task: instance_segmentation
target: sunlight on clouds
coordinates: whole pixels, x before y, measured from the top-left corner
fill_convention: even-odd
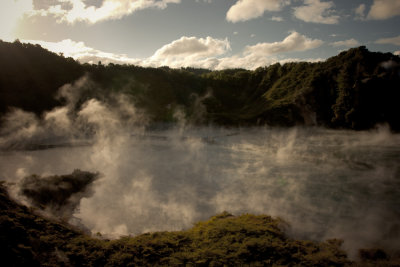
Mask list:
[[[63,0],[60,2],[70,4],[70,9],[68,6],[57,4],[50,5],[45,9],[36,10],[36,14],[43,16],[53,15],[58,18],[59,23],[63,22],[74,23],[78,21],[84,21],[93,24],[102,21],[118,19],[131,14],[136,11],[149,8],[154,8],[165,9],[169,3],[174,3],[176,4],[181,2],[181,0],[104,0],[101,5],[98,7],[91,5],[88,6],[84,0]]]
[[[281,42],[265,43],[259,43],[255,45],[251,46],[246,46],[245,50],[245,54],[253,54],[261,56],[265,56],[275,54],[287,52],[299,51],[303,51],[319,47],[323,44],[323,41],[318,39],[311,39],[297,32],[293,32],[288,36]]]
[[[226,52],[231,49],[229,41],[226,39],[222,40],[213,38],[209,36],[205,38],[188,37],[184,36],[179,39],[174,41],[169,44],[165,45],[161,48],[154,54],[153,58],[158,58],[174,56],[184,56],[182,57],[191,56],[199,57],[210,56],[214,56],[222,54]]]
[[[237,68],[254,69],[258,67],[267,66],[278,62],[282,63],[300,61],[299,59],[282,57],[279,53],[308,50],[320,46],[323,42],[320,40],[307,38],[307,37],[296,32],[293,32],[281,42],[267,43],[262,43],[252,46],[247,46],[242,53],[229,56],[225,56],[231,49],[229,39],[216,39],[211,37],[201,38],[184,36],[163,46],[154,53],[152,57],[141,59],[136,59],[130,58],[126,55],[110,53],[98,50],[87,46],[82,42],[75,42],[69,39],[58,42],[52,42],[25,40],[23,41],[41,45],[41,46],[56,53],[63,53],[64,56],[73,58],[83,63],[97,64],[98,60],[105,64],[113,63],[118,64],[128,64],[137,65],[145,67],[155,67],[168,66],[172,68],[191,67],[202,68],[216,70],[231,68]],[[305,61],[320,61],[320,59],[308,59]]]
[[[193,66],[194,63],[196,66],[203,65],[210,67],[215,64],[215,61],[209,59],[226,53],[231,50],[230,44],[227,39],[215,39],[211,37],[201,38],[183,36],[179,39],[174,41],[169,44],[165,45],[156,51],[154,54],[147,62],[152,65],[167,65],[172,67]]]
[[[302,20],[306,22],[316,23],[329,24],[335,24],[339,23],[340,16],[336,15],[331,15],[335,12],[332,8],[335,4],[331,1],[326,2],[322,2],[319,0],[304,0],[304,6],[296,7],[294,9],[294,15],[297,19]]]
[[[183,67],[195,67],[213,69],[242,68],[249,69],[254,69],[261,66],[266,66],[277,62],[300,61],[299,59],[292,59],[275,57],[271,57],[271,55],[279,56],[280,53],[299,51],[303,51],[316,48],[323,44],[323,41],[316,39],[311,39],[296,32],[293,32],[281,42],[267,43],[262,43],[252,46],[247,46],[242,53],[226,57],[217,57],[227,53],[231,49],[228,40],[220,40],[209,37],[205,39],[192,37],[183,37],[166,45],[161,48],[149,59],[144,61],[144,65],[160,66],[165,65],[176,68]],[[307,61],[316,61],[311,59]]]
[[[290,4],[290,0],[239,0],[229,9],[226,15],[226,19],[231,22],[236,23],[234,22],[244,21],[252,19],[259,17],[263,15],[265,11],[280,11],[285,6]]]
[[[28,13],[33,10],[32,0],[2,0],[0,12],[0,39],[7,41],[14,41],[17,37],[15,34],[15,29],[17,25],[19,19],[23,18],[23,15]]]
[[[390,18],[396,16],[400,15],[400,1],[398,0],[374,0],[374,1],[369,12],[367,17],[368,19],[377,20],[382,20]]]
[[[138,60],[130,58],[125,55],[121,54],[117,54],[105,52],[91,48],[85,45],[84,42],[76,42],[69,39],[66,39],[59,42],[50,42],[34,40],[24,40],[22,41],[34,44],[38,44],[47,49],[55,53],[62,53],[66,57],[71,57],[76,60],[78,60],[83,63],[97,64],[99,60],[104,64],[114,63],[119,64],[134,64],[138,63]]]

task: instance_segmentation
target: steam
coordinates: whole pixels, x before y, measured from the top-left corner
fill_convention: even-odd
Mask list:
[[[370,132],[359,132],[313,128],[295,128],[287,129],[263,127],[235,129],[191,126],[180,109],[175,112],[176,126],[154,126],[146,131],[147,119],[144,113],[134,107],[126,95],[114,95],[108,103],[98,99],[89,99],[80,105],[79,95],[91,82],[84,78],[74,84],[64,86],[61,91],[67,105],[49,112],[41,118],[17,109],[7,116],[0,136],[0,168],[1,178],[11,182],[16,182],[33,173],[44,176],[65,174],[77,169],[101,173],[101,177],[92,183],[92,194],[82,197],[73,212],[71,222],[78,221],[94,233],[100,232],[111,237],[153,231],[178,230],[190,227],[194,223],[226,210],[235,214],[247,213],[268,214],[281,217],[290,223],[290,235],[300,238],[323,240],[329,238],[343,238],[345,248],[352,252],[359,248],[381,246],[389,249],[399,247],[400,191],[400,136],[392,133],[383,126]],[[31,148],[36,145],[37,150],[17,151],[13,148]]]

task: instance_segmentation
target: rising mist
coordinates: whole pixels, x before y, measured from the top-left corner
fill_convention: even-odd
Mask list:
[[[240,128],[226,128],[211,126],[202,127],[190,125],[178,108],[175,113],[176,124],[149,124],[149,120],[145,113],[131,103],[128,96],[115,93],[108,102],[93,98],[79,104],[79,96],[90,81],[85,77],[75,83],[61,88],[60,95],[66,99],[66,105],[45,113],[42,117],[17,109],[6,115],[0,137],[1,156],[0,167],[2,179],[15,184],[12,188],[15,197],[28,204],[34,204],[20,192],[26,178],[33,174],[44,176],[69,174],[76,169],[100,173],[100,177],[92,182],[90,194],[81,194],[70,218],[70,222],[110,237],[155,231],[184,229],[219,212],[267,214],[281,217],[290,224],[289,233],[296,238],[323,240],[330,238],[343,238],[345,247],[352,253],[358,248],[380,246],[390,249],[399,247],[399,226],[400,168],[397,163],[400,156],[400,135],[391,133],[384,125],[374,130],[359,132],[344,130],[331,130],[313,127],[275,128],[266,127]]]

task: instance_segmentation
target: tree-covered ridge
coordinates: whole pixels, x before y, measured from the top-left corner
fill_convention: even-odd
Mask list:
[[[0,65],[1,69],[0,84],[0,112],[4,113],[12,107],[19,107],[39,114],[56,106],[62,104],[62,99],[55,99],[59,87],[66,83],[72,83],[78,78],[86,74],[91,82],[81,95],[81,104],[86,100],[94,97],[107,102],[112,94],[121,93],[128,95],[133,103],[145,112],[153,122],[168,122],[175,121],[177,111],[182,112],[186,121],[191,123],[233,125],[256,125],[263,124],[289,126],[296,125],[321,125],[334,128],[367,129],[381,123],[388,123],[394,131],[400,131],[400,119],[395,115],[400,113],[400,105],[396,104],[400,96],[400,58],[390,53],[380,53],[370,52],[364,47],[350,49],[322,62],[314,63],[300,62],[296,63],[276,64],[255,70],[233,69],[214,71],[193,68],[171,69],[167,67],[155,68],[147,68],[129,65],[82,64],[47,51],[37,45],[0,42]]]
[[[17,107],[29,111],[40,113],[62,103],[56,99],[58,88],[65,84],[75,80],[82,76],[84,73],[83,67],[71,58],[65,58],[60,55],[47,51],[38,45],[24,44],[17,41],[10,43],[0,41],[0,115],[12,107]]]

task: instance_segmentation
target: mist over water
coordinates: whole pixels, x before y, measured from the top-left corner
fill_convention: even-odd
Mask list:
[[[387,248],[398,248],[400,244],[400,136],[383,127],[377,130],[366,132],[359,132],[318,128],[272,128],[266,127],[244,128],[193,127],[182,124],[145,128],[145,117],[127,102],[124,97],[116,97],[116,108],[93,99],[86,102],[75,115],[70,115],[68,106],[50,112],[40,119],[26,112],[18,111],[10,114],[0,137],[0,179],[18,184],[24,177],[32,174],[45,175],[60,175],[70,173],[75,169],[100,173],[101,177],[93,182],[92,195],[82,198],[70,222],[82,224],[93,232],[115,237],[152,231],[179,230],[191,227],[197,221],[206,219],[219,212],[227,211],[237,215],[244,213],[267,214],[281,217],[291,225],[287,232],[294,237],[317,240],[332,238],[344,238],[344,247],[351,251],[355,249],[376,246]]]

